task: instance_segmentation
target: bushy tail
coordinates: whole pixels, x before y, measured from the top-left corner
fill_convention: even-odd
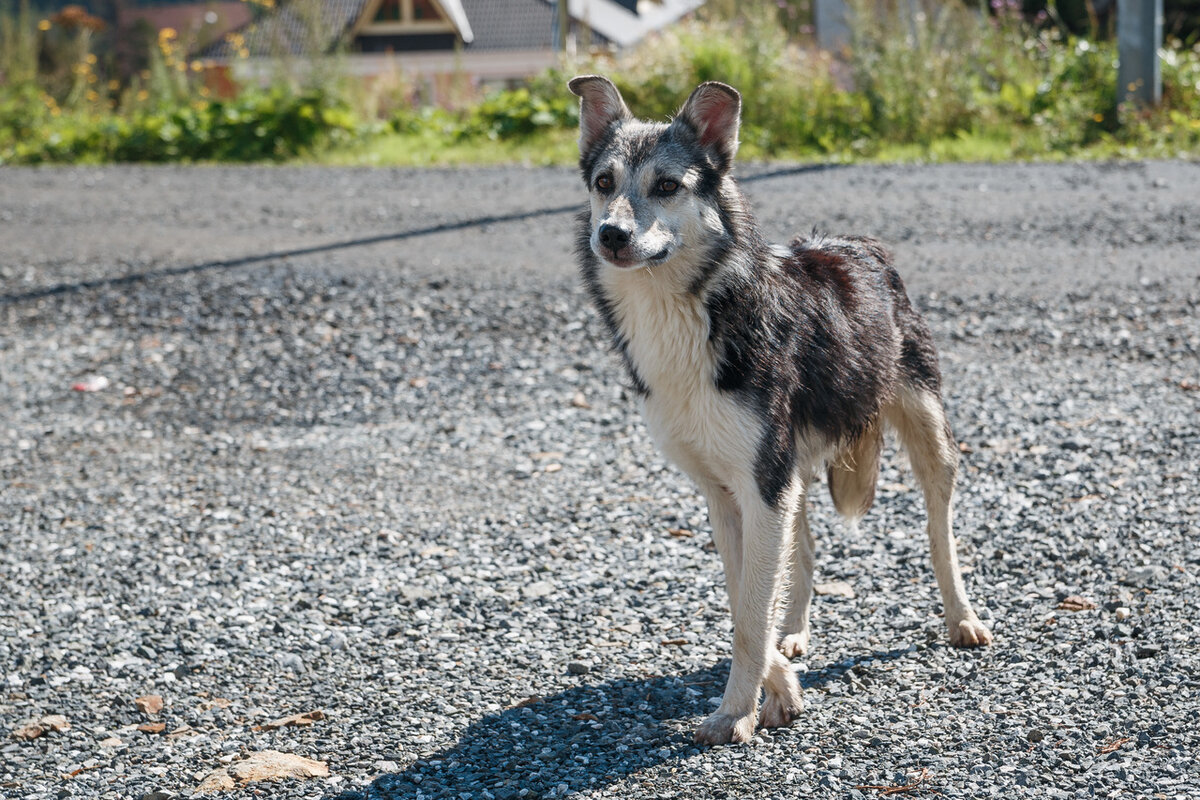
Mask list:
[[[855,441],[840,451],[828,467],[828,485],[835,507],[840,514],[855,523],[870,509],[874,500],[879,469],[882,444],[882,430],[877,423]]]

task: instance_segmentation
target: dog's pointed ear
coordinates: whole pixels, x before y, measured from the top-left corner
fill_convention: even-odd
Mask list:
[[[631,119],[632,115],[615,85],[605,77],[593,75],[586,75],[573,78],[568,84],[570,91],[581,98],[579,147],[581,154],[586,155],[605,133],[613,122]]]
[[[694,130],[701,145],[714,154],[719,168],[725,170],[731,165],[738,148],[738,135],[740,124],[741,100],[740,94],[730,86],[716,81],[703,83],[694,90],[674,119],[684,122]]]

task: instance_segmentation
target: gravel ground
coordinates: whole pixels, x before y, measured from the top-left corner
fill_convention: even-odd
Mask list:
[[[904,462],[889,453],[876,505],[855,536],[840,528],[823,489],[812,499],[820,581],[846,581],[854,595],[816,598],[813,649],[799,669],[808,711],[793,725],[737,746],[698,750],[690,732],[723,690],[731,634],[719,567],[698,493],[656,453],[573,276],[570,219],[582,196],[571,170],[366,171],[323,169],[125,168],[0,171],[0,797],[163,799],[188,796],[217,769],[237,777],[247,755],[270,749],[326,763],[330,777],[252,784],[229,795],[279,798],[802,797],[904,797],[1200,798],[1200,658],[1194,609],[1200,602],[1200,232],[1200,165],[1156,164],[817,169],[746,165],[746,187],[773,237],[813,226],[887,239],[941,346],[951,420],[965,451],[956,518],[972,598],[997,635],[993,648],[969,653],[948,648],[923,532],[923,511]],[[30,739],[8,734],[50,714],[70,724]]]

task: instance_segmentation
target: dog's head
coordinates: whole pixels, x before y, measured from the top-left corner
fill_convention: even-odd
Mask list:
[[[590,193],[590,249],[597,257],[619,269],[633,269],[681,260],[694,263],[705,257],[715,243],[728,235],[719,200],[737,150],[741,102],[739,92],[724,84],[709,81],[696,88],[669,124],[635,120],[615,85],[603,76],[580,76],[569,81],[569,89],[581,98],[579,147],[582,175]]]

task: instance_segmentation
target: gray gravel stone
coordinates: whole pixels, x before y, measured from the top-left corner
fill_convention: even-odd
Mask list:
[[[187,168],[6,169],[0,177],[0,679],[0,796],[15,798],[189,796],[204,775],[266,749],[327,761],[331,779],[255,785],[263,797],[868,797],[915,781],[944,798],[1194,797],[1197,749],[1200,466],[1198,165],[1179,163],[875,168],[741,167],[768,232],[777,239],[812,227],[878,235],[890,244],[941,349],[950,417],[964,451],[955,523],[970,590],[996,631],[995,647],[974,653],[948,649],[924,539],[921,503],[903,459],[887,452],[876,504],[855,533],[840,526],[823,491],[811,499],[819,581],[850,584],[856,597],[816,597],[812,651],[797,664],[807,710],[791,728],[763,733],[748,745],[700,750],[690,736],[727,678],[731,629],[702,499],[655,451],[570,266],[570,216],[582,200],[572,171],[507,169],[452,171]],[[59,713],[72,727],[25,742],[6,737],[21,723]],[[133,698],[163,695],[162,731],[147,730]],[[1092,599],[1100,610],[1072,614],[1055,606],[1070,594]],[[316,711],[309,724],[271,727],[268,722]],[[72,391],[88,375],[108,378],[105,389]]]

